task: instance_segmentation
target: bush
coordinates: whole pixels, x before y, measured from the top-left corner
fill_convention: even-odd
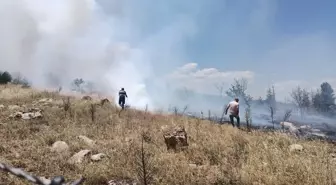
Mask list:
[[[28,80],[24,77],[19,74],[15,76],[12,80],[12,84],[18,85],[22,85],[22,87],[30,87],[30,84]]]
[[[7,84],[7,83],[12,81],[12,77],[10,73],[6,71],[4,72],[0,72],[0,84]]]

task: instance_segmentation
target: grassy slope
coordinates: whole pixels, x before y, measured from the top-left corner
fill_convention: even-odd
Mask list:
[[[63,175],[68,179],[74,179],[82,175],[87,178],[86,184],[103,184],[110,179],[127,178],[137,179],[137,163],[138,149],[140,145],[140,135],[142,131],[148,131],[151,142],[145,144],[145,151],[151,154],[151,166],[154,176],[155,184],[245,184],[297,184],[311,185],[322,184],[331,184],[334,174],[335,164],[331,158],[332,146],[321,142],[313,141],[300,141],[279,133],[246,132],[235,129],[227,125],[218,125],[203,121],[182,117],[156,115],[134,110],[128,110],[118,115],[118,109],[112,106],[98,107],[96,112],[97,118],[95,122],[91,121],[90,110],[90,103],[74,99],[71,100],[72,116],[66,116],[62,107],[61,96],[55,93],[41,92],[13,87],[2,87],[0,93],[1,103],[6,106],[15,104],[31,106],[33,102],[42,98],[54,98],[53,105],[35,105],[44,110],[44,118],[40,120],[11,120],[7,118],[12,111],[6,108],[1,110],[0,125],[0,160],[35,174],[48,177],[58,175]],[[100,162],[94,163],[87,161],[80,165],[71,165],[66,162],[69,156],[62,156],[51,152],[49,148],[55,140],[61,140],[68,143],[73,154],[81,149],[91,149],[96,152],[107,153],[109,157]],[[172,126],[177,125],[184,126],[189,136],[189,149],[183,152],[167,152],[162,135],[162,129],[165,125]],[[27,182],[0,172],[0,184],[27,184]],[[85,135],[97,141],[97,145],[90,148],[75,137]],[[292,153],[288,150],[289,144],[299,143],[304,146],[304,152]],[[195,168],[188,164],[196,164],[201,166]]]

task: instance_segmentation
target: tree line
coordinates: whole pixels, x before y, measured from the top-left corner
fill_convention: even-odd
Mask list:
[[[30,85],[30,84],[27,79],[18,74],[19,75],[14,75],[14,76],[7,71],[2,72],[1,70],[0,72],[0,84],[6,84],[10,83],[19,85],[23,85],[25,87],[29,87]]]
[[[335,93],[331,85],[327,82],[323,82],[318,89],[314,91],[310,91],[302,87],[298,86],[291,90],[290,94],[292,104],[296,105],[302,116],[308,113],[316,112],[322,114],[326,116],[332,116],[336,115]],[[271,110],[272,114],[276,114],[277,106],[276,95],[274,86],[267,89],[266,96],[265,98],[260,97],[254,100],[247,92],[247,79],[241,79],[239,80],[235,79],[228,91],[225,92],[226,95],[230,97],[240,97],[250,110],[252,100],[253,101],[260,105],[266,105]],[[223,92],[223,88],[219,88],[217,87],[221,94]]]
[[[315,111],[328,116],[334,115],[336,112],[335,96],[334,91],[331,85],[327,82],[323,82],[317,90],[309,92],[309,91],[299,86],[292,90],[291,94],[290,94],[292,98],[294,103],[296,104],[299,109],[301,113],[301,115],[303,115],[312,111]]]
[[[307,113],[312,112],[317,112],[329,116],[336,115],[336,111],[335,96],[334,91],[331,85],[327,82],[323,82],[317,90],[313,91],[309,91],[306,89],[299,86],[295,88],[290,92],[291,102],[296,105],[300,112],[302,116]],[[277,109],[276,105],[277,105],[275,90],[274,86],[267,89],[266,96],[264,99],[261,97],[255,99],[247,93],[248,85],[248,80],[241,78],[243,79],[234,79],[234,83],[232,83],[230,88],[225,92],[222,85],[218,85],[216,86],[219,91],[221,96],[225,95],[231,97],[238,97],[243,101],[246,106],[246,112],[245,116],[248,122],[252,122],[251,117],[251,107],[252,101],[255,101],[262,105],[267,105],[271,110],[274,115]],[[15,77],[7,71],[0,71],[0,84],[8,84],[6,83],[19,84],[27,87],[31,86],[28,80],[20,75],[16,75]],[[96,88],[92,82],[86,81],[81,78],[77,78],[72,81],[72,90],[81,92],[86,91],[92,91]]]

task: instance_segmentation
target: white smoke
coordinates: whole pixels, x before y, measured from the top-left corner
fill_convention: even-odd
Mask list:
[[[129,22],[124,23],[118,16],[106,15],[98,3],[94,0],[1,0],[0,5],[0,61],[2,70],[7,70],[11,72],[20,72],[30,80],[34,86],[47,87],[51,85],[49,76],[56,76],[59,85],[66,86],[70,84],[72,79],[79,78],[94,82],[101,90],[111,95],[117,95],[118,90],[123,86],[129,95],[128,103],[136,107],[143,107],[152,101],[147,91],[146,80],[153,78],[152,51],[147,46],[158,41],[155,37],[148,39],[148,44],[137,45],[131,42],[133,36],[129,30]],[[174,38],[168,41],[173,44]]]

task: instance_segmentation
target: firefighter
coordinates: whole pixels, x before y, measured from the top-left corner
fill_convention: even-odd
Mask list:
[[[126,96],[128,98],[126,91],[125,92],[124,88],[120,88],[122,89],[119,91],[119,102],[118,100],[120,107],[121,105],[122,109],[124,109],[125,101]]]

